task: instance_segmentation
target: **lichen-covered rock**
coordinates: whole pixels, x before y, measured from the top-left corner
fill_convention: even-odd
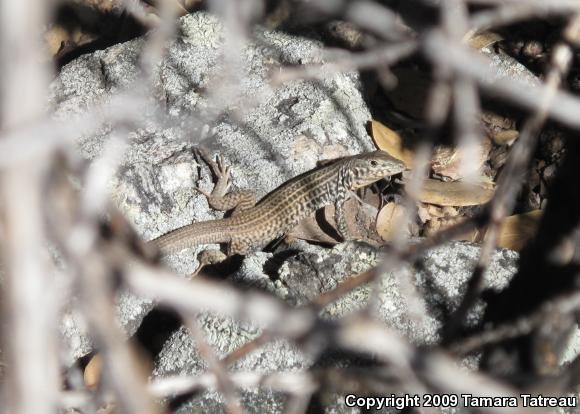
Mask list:
[[[444,317],[457,308],[465,290],[466,284],[477,262],[480,248],[476,245],[464,242],[452,242],[427,252],[413,268],[405,267],[384,273],[376,287],[376,300],[372,309],[375,316],[417,345],[429,345],[437,342]],[[379,250],[363,243],[351,242],[340,244],[331,249],[299,242],[293,247],[302,252],[284,261],[278,270],[275,282],[270,281],[266,289],[295,305],[301,305],[334,288],[349,278],[379,264]],[[301,370],[311,367],[313,362],[287,341],[275,341],[257,349],[230,367],[238,371],[255,371],[267,373]],[[199,374],[205,371],[190,335],[182,328],[168,340],[156,363],[155,377],[181,373]],[[213,323],[202,322],[206,336],[219,355],[225,355],[246,341],[260,334],[260,330],[225,319],[210,317]],[[495,252],[484,279],[486,288],[498,290],[505,287],[515,273],[518,255],[515,251],[500,249]],[[323,316],[332,319],[341,318],[360,309],[369,303],[372,286],[362,286],[327,306],[322,312]],[[278,403],[271,405],[271,397],[280,402],[281,395],[267,391],[244,390],[241,394],[247,413],[283,413]],[[254,254],[244,259],[243,270],[232,277],[241,284],[247,276],[250,280],[267,280],[267,275],[261,273]],[[200,407],[216,406],[221,401],[216,393],[206,392],[194,398],[182,407],[181,413],[197,413]],[[339,396],[328,396],[330,402],[325,412],[342,413],[358,412],[346,406]],[[484,303],[478,302],[469,316],[470,323],[477,323],[483,315]],[[333,364],[332,358],[325,358],[325,364]],[[256,257],[263,263],[263,252]],[[414,291],[409,295],[409,285]],[[221,332],[227,332],[225,340]]]
[[[320,63],[324,60],[321,42],[285,34],[257,29],[253,40],[240,53],[240,63],[231,78],[224,75],[229,69],[224,63],[223,30],[218,18],[206,13],[197,13],[180,19],[177,38],[168,45],[164,59],[153,71],[154,84],[147,88],[142,80],[139,61],[147,37],[140,38],[80,57],[63,68],[51,87],[54,117],[65,120],[84,112],[96,104],[112,101],[120,93],[139,91],[142,98],[121,103],[134,106],[141,116],[140,123],[119,126],[105,124],[97,134],[79,137],[80,152],[87,158],[93,159],[99,156],[112,137],[125,137],[129,127],[129,145],[119,172],[111,186],[112,197],[146,240],[191,222],[216,218],[222,214],[210,210],[204,197],[194,190],[195,185],[208,190],[212,186],[208,169],[199,169],[190,150],[199,143],[222,155],[232,168],[234,184],[242,188],[255,189],[258,199],[290,178],[315,167],[317,161],[374,149],[364,128],[370,116],[359,89],[357,74],[331,74],[325,80],[289,82],[275,89],[269,83],[269,73],[281,65]],[[128,334],[133,334],[153,304],[121,295],[119,310],[120,319]],[[76,318],[72,316],[67,319],[65,330],[75,357],[81,356],[90,351],[90,342],[78,339]],[[168,264],[179,273],[189,274],[196,268],[195,251],[187,251],[167,258]]]

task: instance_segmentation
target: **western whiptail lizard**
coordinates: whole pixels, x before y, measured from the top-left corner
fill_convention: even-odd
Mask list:
[[[245,254],[252,249],[260,248],[289,231],[302,219],[317,210],[329,204],[335,204],[335,220],[340,234],[344,239],[347,234],[347,227],[343,209],[343,205],[351,191],[371,184],[383,178],[397,174],[405,170],[405,165],[381,150],[340,159],[330,164],[308,172],[288,181],[266,196],[256,205],[253,192],[243,191],[226,194],[230,184],[230,168],[224,166],[222,157],[215,162],[203,152],[198,152],[217,177],[217,182],[211,194],[198,190],[204,194],[213,208],[224,211],[234,209],[231,217],[220,219],[193,223],[167,233],[151,241],[164,254],[175,253],[183,249],[205,244],[228,243],[228,255]],[[215,263],[224,259],[226,255],[216,250],[209,250],[202,253],[200,260],[201,264]]]

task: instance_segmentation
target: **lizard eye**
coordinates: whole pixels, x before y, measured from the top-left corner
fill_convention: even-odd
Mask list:
[[[378,162],[375,160],[371,160],[370,163],[370,165],[374,167],[378,166]]]

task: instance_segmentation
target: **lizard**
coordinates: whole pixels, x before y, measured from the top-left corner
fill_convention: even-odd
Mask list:
[[[381,179],[403,172],[406,168],[403,162],[380,150],[342,158],[316,169],[309,171],[286,182],[270,193],[257,203],[254,193],[250,191],[227,192],[231,184],[230,166],[226,167],[222,157],[218,157],[216,163],[204,151],[196,150],[218,179],[211,193],[195,188],[205,195],[210,206],[215,209],[225,211],[234,209],[230,217],[193,223],[176,229],[148,242],[157,248],[164,255],[176,253],[184,249],[206,244],[220,244],[227,243],[227,255],[218,250],[204,250],[199,257],[200,267],[220,262],[229,256],[237,254],[243,255],[260,248],[291,230],[299,221],[326,205],[335,204],[335,219],[339,235],[346,240],[348,231],[343,206],[351,191],[367,186]]]

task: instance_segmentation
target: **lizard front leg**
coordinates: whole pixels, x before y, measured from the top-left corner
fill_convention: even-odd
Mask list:
[[[211,193],[206,192],[198,187],[196,189],[201,193],[205,195],[210,206],[216,210],[225,211],[233,209],[232,216],[255,205],[256,201],[255,194],[251,191],[240,191],[228,193],[231,183],[231,178],[230,167],[225,165],[224,158],[219,155],[216,162],[204,151],[199,148],[196,152],[203,160],[207,164],[216,180],[216,183]],[[240,240],[229,240],[227,251],[227,255],[217,249],[207,249],[199,253],[198,257],[199,265],[193,275],[196,275],[204,267],[222,262],[230,256],[234,254],[244,254],[247,250],[247,243]]]
[[[223,157],[219,156],[215,162],[205,151],[197,150],[197,152],[211,170],[217,181],[211,193],[206,192],[198,187],[196,189],[201,193],[205,195],[210,206],[217,210],[224,211],[233,210],[232,215],[235,216],[241,211],[245,210],[254,206],[256,202],[256,198],[254,192],[247,190],[228,193],[231,183],[231,176],[230,167],[225,165]]]
[[[339,189],[334,203],[335,211],[334,217],[337,228],[339,235],[345,240],[350,240],[348,226],[346,220],[344,212],[344,205],[346,201],[347,197],[347,191],[344,189]]]
[[[237,237],[233,237],[229,244],[227,249],[228,255],[232,255],[236,254],[243,255],[247,255],[252,249],[257,246],[253,246],[251,240],[244,238]]]

